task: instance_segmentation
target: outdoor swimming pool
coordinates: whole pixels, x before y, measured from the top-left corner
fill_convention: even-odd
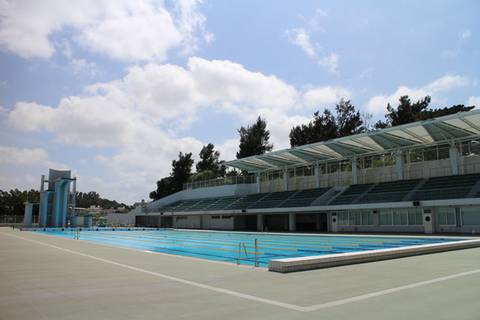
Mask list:
[[[98,230],[84,230],[79,232],[79,239],[87,241],[154,252],[158,252],[227,262],[267,267],[270,260],[277,259],[326,255],[342,253],[361,252],[372,250],[395,248],[460,241],[465,239],[448,237],[412,237],[390,236],[311,235],[231,232],[205,231],[191,231],[166,229],[124,230],[100,229]],[[72,238],[77,237],[77,232],[70,229],[61,230],[57,229],[38,229],[37,232],[61,237]]]

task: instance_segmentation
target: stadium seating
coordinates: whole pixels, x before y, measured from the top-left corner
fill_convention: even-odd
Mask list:
[[[355,203],[355,199],[356,201],[363,193],[367,192],[373,185],[374,184],[355,184],[357,185],[352,185],[348,187],[345,191],[335,198],[328,204],[331,205],[350,204]]]
[[[313,202],[328,191],[331,188],[319,188],[315,189],[310,189],[302,190],[296,193],[285,201],[282,205],[282,207],[303,207],[312,205]]]
[[[363,203],[386,202],[396,202],[401,201],[420,183],[421,179],[416,179],[412,180],[404,180],[388,182],[379,183],[372,188],[369,192],[356,201],[356,203]]]
[[[480,174],[470,174],[430,178],[426,180],[419,179],[403,180],[373,184],[361,184],[351,185],[337,196],[331,194],[327,200],[332,199],[328,204],[333,205],[389,202],[430,200],[464,198],[468,196],[479,197],[480,193],[479,187],[473,188],[480,180]],[[236,196],[196,199],[180,200],[160,208],[161,212],[180,212],[203,211],[236,210],[271,208],[282,208],[307,207],[311,205],[331,188],[318,188],[296,191],[289,191],[251,194],[243,196]]]
[[[445,199],[464,198],[468,196],[473,187],[480,179],[480,174],[470,174],[466,175],[457,175],[438,177],[428,179],[424,185],[411,196],[410,200],[432,200]]]
[[[227,209],[235,209],[239,210],[242,209],[246,209],[251,206],[256,202],[269,194],[267,193],[256,193],[258,194],[253,194],[247,195],[242,197],[237,201],[226,207],[224,208]]]
[[[299,191],[284,191],[282,192],[276,192],[270,193],[256,202],[248,206],[248,208],[273,208],[281,206],[283,202],[284,202],[290,197]]]

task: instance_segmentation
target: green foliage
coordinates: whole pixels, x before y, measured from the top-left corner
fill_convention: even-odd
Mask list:
[[[184,154],[180,152],[177,160],[172,160],[172,170],[169,177],[165,177],[157,181],[157,189],[153,191],[149,194],[150,199],[157,200],[161,198],[182,190],[184,183],[188,182],[191,174],[192,167],[194,162],[192,158],[192,153],[188,153]]]
[[[259,116],[254,124],[246,127],[241,127],[238,131],[240,138],[239,150],[237,153],[237,159],[243,158],[256,155],[264,154],[264,153],[273,149],[273,145],[269,143],[270,133],[266,128],[267,126],[266,121]]]
[[[21,191],[17,189],[13,189],[9,191],[4,191],[0,190],[0,215],[24,215],[24,202],[28,201],[34,203],[39,203],[39,192],[35,190]],[[33,213],[36,214],[38,213],[38,206],[36,206]]]
[[[211,143],[209,143],[201,149],[199,154],[200,160],[196,165],[197,175],[204,172],[210,172],[206,176],[211,176],[211,178],[221,177],[225,175],[226,168],[223,161],[220,160],[220,151],[214,150],[215,146]]]
[[[98,206],[104,209],[116,208],[122,206],[129,207],[123,203],[118,203],[117,201],[104,198],[100,197],[98,193],[94,191],[88,192],[76,192],[76,207],[84,208],[88,208],[91,206]]]
[[[179,155],[178,160],[172,160],[172,171],[171,175],[172,183],[172,188],[174,192],[181,191],[184,183],[188,182],[191,174],[192,168],[194,161],[192,158],[192,153],[184,153],[180,152]]]
[[[428,109],[431,99],[430,95],[425,97],[412,103],[411,99],[407,96],[400,97],[398,106],[395,108],[388,104],[387,107],[387,114],[385,115],[386,121],[380,121],[375,124],[375,128],[380,129],[429,119],[465,111],[469,111],[475,107],[473,106],[456,105],[449,107],[434,109]]]
[[[342,100],[335,106],[336,115],[333,115],[331,111],[326,108],[322,114],[318,111],[314,113],[313,120],[307,124],[296,126],[292,128],[289,135],[290,139],[290,143],[292,147],[299,146],[306,144],[329,140],[334,138],[346,136],[363,132],[366,130],[360,112],[355,110],[355,107],[351,104],[350,100]]]
[[[0,190],[0,215],[24,215],[24,202],[28,201],[32,203],[39,203],[40,199],[40,192],[36,190],[21,191],[17,189],[13,189],[9,191],[4,191]],[[76,197],[77,200],[76,205],[78,207],[87,208],[91,206],[91,205],[98,206],[105,209],[114,208],[122,206],[128,207],[125,204],[102,198],[94,190],[86,193],[81,192],[77,192]],[[38,206],[33,206],[33,214],[37,216],[39,208]]]

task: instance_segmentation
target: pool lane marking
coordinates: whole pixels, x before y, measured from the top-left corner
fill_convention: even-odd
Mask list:
[[[2,234],[52,248],[73,254],[85,257],[113,265],[126,269],[162,278],[192,286],[249,300],[280,307],[291,310],[303,312],[311,312],[356,302],[386,295],[423,286],[445,281],[470,275],[480,273],[480,269],[477,269],[469,271],[423,281],[361,295],[308,306],[301,306],[255,296],[227,289],[212,286],[160,273],[128,265],[76,251],[36,240],[26,238],[16,235],[0,232]]]

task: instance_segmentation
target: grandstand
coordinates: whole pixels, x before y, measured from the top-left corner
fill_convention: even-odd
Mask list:
[[[235,230],[336,232],[370,232],[469,233],[480,232],[480,111],[470,111],[428,120],[268,153],[227,162],[228,166],[248,172],[253,178],[238,179],[238,183],[225,182],[221,179],[196,184],[200,187],[186,185],[183,191],[141,206],[121,218],[111,216],[111,224],[187,228]]]

